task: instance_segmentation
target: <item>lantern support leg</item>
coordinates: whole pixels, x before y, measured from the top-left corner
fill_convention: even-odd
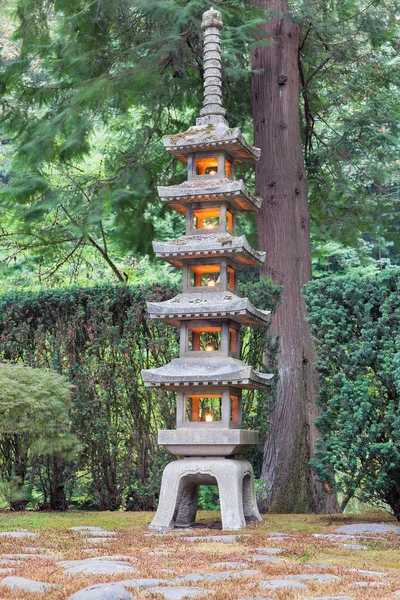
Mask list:
[[[153,529],[171,529],[175,527],[187,527],[193,524],[196,517],[199,489],[199,485],[218,485],[220,499],[222,524],[224,530],[240,530],[246,526],[246,521],[261,521],[257,506],[254,489],[254,480],[252,468],[248,461],[236,459],[214,458],[186,458],[168,464],[163,474],[158,510],[150,526]]]

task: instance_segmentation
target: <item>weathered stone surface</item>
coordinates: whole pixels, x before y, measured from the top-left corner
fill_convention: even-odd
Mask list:
[[[306,585],[300,582],[295,580],[285,579],[274,579],[266,581],[259,582],[259,586],[265,589],[273,590],[274,589],[283,589],[287,588],[300,589],[307,589]]]
[[[89,558],[90,559],[63,561],[56,564],[63,567],[66,574],[75,574],[79,573],[90,574],[114,574],[126,572],[134,573],[138,573],[138,569],[132,567],[126,563],[121,561],[98,560]]]
[[[315,581],[323,583],[327,582],[336,581],[340,581],[341,577],[329,574],[318,574],[312,573],[314,574],[308,573],[310,574],[287,575],[287,579],[292,579],[298,581]]]
[[[253,470],[251,464],[247,461],[239,459],[231,460],[217,457],[203,458],[195,458],[191,457],[169,463],[165,468],[162,479],[158,508],[150,527],[154,529],[170,529],[176,526],[190,526],[195,520],[199,485],[217,484],[219,494],[221,509],[222,529],[239,530],[246,526],[246,520],[261,521],[255,496]],[[191,433],[196,430],[191,427]],[[206,540],[211,542],[211,537]],[[203,430],[205,436],[207,430]],[[212,536],[218,538],[221,536]]]
[[[173,454],[186,457],[197,456],[223,457],[233,455],[241,454],[258,442],[259,437],[258,432],[249,430],[237,429],[230,429],[220,427],[202,431],[195,430],[194,428],[182,428],[174,430],[160,430],[158,433],[158,443],[166,448]]]
[[[253,561],[258,562],[262,562],[277,563],[282,561],[277,557],[275,556],[266,555],[254,555],[252,558]]]
[[[149,578],[143,578],[141,579],[133,579],[120,581],[119,584],[127,587],[131,587],[141,589],[158,586],[165,583],[168,583],[168,581],[163,579]]]
[[[325,539],[331,541],[352,541],[361,539],[365,539],[358,536],[345,534],[339,534],[333,533],[331,534],[312,534],[314,538]]]
[[[194,385],[209,385],[209,381],[214,385],[241,385],[263,389],[270,384],[274,375],[258,372],[241,360],[231,357],[205,357],[198,358],[176,358],[166,365],[151,369],[142,369],[142,378],[145,386],[166,387],[170,389],[176,389],[183,386]]]
[[[327,596],[315,596],[304,598],[304,600],[353,600],[353,598],[349,596],[345,596],[341,595],[340,596],[336,595],[333,596],[331,595]]]
[[[334,531],[338,533],[358,535],[359,534],[367,534],[371,535],[378,534],[384,534],[393,532],[400,535],[400,526],[383,524],[375,523],[365,523],[363,524],[358,524],[346,525],[339,527]]]
[[[234,562],[224,561],[226,562],[221,562],[213,563],[211,566],[219,568],[247,568],[248,564],[247,563],[239,562]]]
[[[382,582],[356,582],[350,587],[355,588],[380,588],[387,587],[390,585],[389,584]]]
[[[165,551],[157,551],[153,552],[148,552],[148,555],[151,556],[166,556],[171,554],[171,552]]]
[[[341,543],[337,546],[352,550],[367,550],[368,548],[367,546],[359,544],[351,544]]]
[[[380,571],[375,571],[363,569],[350,568],[352,569],[347,569],[348,572],[355,572],[366,576],[377,577],[382,577],[387,576],[387,573]]]
[[[14,569],[10,568],[0,568],[0,574],[3,574],[8,573]]]
[[[193,587],[177,586],[173,586],[169,587],[159,587],[149,588],[149,592],[153,593],[157,593],[163,596],[167,600],[182,600],[185,598],[193,598],[197,596],[211,594],[215,593],[213,591],[200,588]]]
[[[70,596],[68,600],[134,600],[134,598],[129,591],[125,589],[121,583],[107,583],[103,584],[92,585],[82,589]]]
[[[255,549],[257,550],[256,551],[262,554],[273,555],[283,552],[283,549],[281,548],[260,547],[259,547]]]
[[[11,589],[22,590],[32,592],[43,593],[52,589],[58,588],[59,586],[43,582],[27,579],[21,577],[13,576],[8,576],[2,580],[0,585],[10,587]]]
[[[138,558],[127,555],[108,555],[104,556],[97,556],[90,558],[90,560],[97,561],[121,561],[130,560],[137,561],[137,559]]]
[[[90,526],[74,526],[67,529],[70,531],[86,534],[84,533],[95,533],[103,531],[105,531],[102,527]]]
[[[227,571],[216,573],[199,573],[187,574],[183,576],[176,579],[177,582],[187,582],[214,581],[223,580],[240,577],[242,576],[246,577],[258,575],[260,574],[260,571],[248,569],[250,570],[234,571]]]
[[[106,537],[88,537],[87,539],[86,537],[86,542],[91,543],[97,544],[104,543],[108,543],[113,540]]]
[[[293,534],[289,534],[280,532],[269,532],[268,535],[271,538],[288,538],[293,537]]]
[[[25,553],[17,553],[15,554],[3,554],[2,557],[10,560],[43,559],[55,559],[59,560],[64,557],[60,554],[55,554],[47,553],[49,554],[40,553],[33,554]]]
[[[7,537],[19,539],[20,538],[28,538],[38,537],[39,535],[38,533],[34,533],[25,531],[13,531],[9,532],[0,532],[0,537]]]
[[[181,538],[183,541],[194,542],[200,541],[203,542],[205,541],[212,542],[233,543],[238,541],[238,536],[234,535],[213,535],[211,536],[182,536]]]

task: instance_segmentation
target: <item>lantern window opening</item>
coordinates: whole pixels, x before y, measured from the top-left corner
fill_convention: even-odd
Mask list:
[[[222,341],[222,331],[221,327],[203,327],[201,328],[189,328],[188,333],[188,347],[189,351],[200,351],[211,352],[220,350]]]
[[[193,211],[193,229],[202,229],[211,230],[219,228],[220,224],[220,208],[209,208],[207,209],[199,209]]]
[[[239,423],[240,413],[239,397],[235,395],[231,395],[230,398],[230,421],[233,423]]]
[[[214,288],[219,286],[220,280],[220,264],[214,265],[205,265],[191,266],[189,267],[190,279],[190,285],[193,287],[203,287]]]
[[[222,395],[187,395],[185,401],[185,416],[186,422],[201,422],[203,423],[218,422],[222,420]]]
[[[227,275],[228,287],[233,290],[236,288],[237,274],[236,270],[231,267],[228,264],[227,269]]]
[[[228,209],[226,214],[227,214],[226,218],[227,224],[227,230],[229,233],[233,233],[233,215]]]
[[[228,160],[225,157],[225,176],[230,179],[233,179],[233,175],[232,162]]]
[[[217,155],[212,157],[196,158],[194,160],[194,172],[196,176],[203,176],[212,177],[218,175],[218,159]]]
[[[237,334],[238,334],[237,330],[233,328],[229,328],[229,350],[232,354],[237,352]]]

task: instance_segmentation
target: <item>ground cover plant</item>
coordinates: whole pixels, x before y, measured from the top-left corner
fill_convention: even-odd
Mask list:
[[[165,580],[164,587],[188,574],[214,574],[237,570],[237,576],[215,581],[186,581],[178,584],[214,591],[213,600],[235,600],[257,596],[272,597],[277,600],[297,600],[328,595],[347,595],[355,600],[368,599],[385,600],[394,599],[400,587],[400,567],[398,559],[400,536],[393,533],[368,534],[360,539],[352,540],[335,539],[335,530],[344,525],[378,523],[393,526],[397,521],[382,511],[371,511],[360,515],[265,515],[262,524],[253,525],[239,533],[237,540],[228,542],[213,541],[212,536],[232,533],[220,531],[219,514],[215,512],[200,512],[197,524],[190,530],[174,530],[161,536],[147,530],[154,513],[91,512],[49,513],[0,513],[0,534],[1,568],[11,568],[1,578],[13,575],[59,585],[58,589],[47,591],[44,597],[48,600],[66,600],[79,589],[95,584],[143,578],[157,578]],[[138,573],[120,573],[115,575],[89,574],[65,574],[60,561],[83,560],[103,556],[119,556],[129,567],[138,569]],[[289,578],[317,573],[328,576],[329,581],[321,582],[303,579],[306,589],[288,589],[266,590],[259,587],[260,583],[273,579]],[[68,528],[84,526],[102,528],[116,534],[96,543],[88,541],[88,536]],[[0,585],[0,597],[4,600],[27,600],[34,597],[30,592],[12,590]],[[163,597],[144,589],[129,588],[136,600],[159,600]],[[1,536],[2,531],[28,530],[39,535],[34,538],[13,539]],[[10,560],[10,554],[27,553],[32,558]],[[186,541],[187,536],[207,536],[199,541]],[[239,562],[241,567],[221,566],[224,562]],[[356,583],[372,584],[367,587],[352,587]],[[355,550],[352,546],[355,542],[366,549]],[[252,574],[239,574],[244,569],[257,572]],[[198,596],[199,600],[206,599],[205,594]],[[270,552],[262,554],[266,547]]]

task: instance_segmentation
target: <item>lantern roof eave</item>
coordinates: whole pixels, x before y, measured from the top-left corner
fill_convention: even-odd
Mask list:
[[[227,178],[214,180],[209,180],[202,182],[198,180],[186,181],[178,185],[172,186],[158,186],[158,194],[163,202],[169,205],[182,214],[186,214],[186,204],[190,202],[194,202],[225,201],[232,205],[232,207],[238,211],[256,211],[261,207],[262,199],[251,194],[246,187],[243,180],[232,181]]]
[[[178,358],[161,367],[142,371],[142,378],[145,385],[171,389],[190,388],[197,386],[222,386],[230,385],[245,389],[265,389],[272,383],[273,375],[256,371],[252,367],[237,359],[230,357],[206,356],[199,358]]]
[[[257,326],[264,325],[270,321],[271,312],[255,308],[251,303],[248,298],[242,298],[231,292],[207,291],[198,291],[200,292],[180,293],[173,298],[162,302],[147,302],[147,310],[150,317],[164,322],[171,325],[179,327],[182,320],[197,319],[213,319],[228,318],[235,322],[245,325],[252,325]]]
[[[174,240],[152,243],[154,252],[157,257],[176,266],[181,268],[184,260],[189,260],[199,258],[213,258],[230,257],[234,262],[247,266],[262,266],[265,260],[266,253],[256,250],[250,245],[245,236],[240,236],[236,237],[227,232],[221,233],[208,233],[193,235],[186,235]]]
[[[186,163],[188,158],[188,154],[199,152],[226,151],[235,162],[253,162],[259,159],[262,151],[247,142],[238,128],[230,128],[226,123],[207,123],[209,124],[192,126],[185,132],[172,135],[163,136],[163,142],[166,149],[180,160]]]

